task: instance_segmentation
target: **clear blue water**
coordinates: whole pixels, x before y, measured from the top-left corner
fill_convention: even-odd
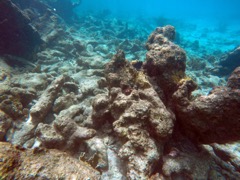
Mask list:
[[[133,27],[143,23],[143,20],[149,33],[157,26],[168,24],[174,25],[177,31],[185,41],[193,42],[198,41],[200,47],[204,47],[203,53],[211,54],[217,51],[226,52],[231,50],[240,44],[240,9],[239,11],[240,4],[240,0],[200,0],[202,1],[194,0],[187,0],[183,1],[175,0],[99,0],[82,0],[82,4],[74,11],[80,15],[90,15],[88,14],[104,11],[109,13],[111,18],[119,18],[131,22]],[[203,52],[196,52],[186,46],[183,46],[187,51],[198,54]]]
[[[93,11],[109,9],[114,15],[121,17],[145,16],[143,17],[166,16],[172,18],[197,19],[195,18],[211,19],[229,21],[234,21],[239,22],[240,13],[239,9],[240,5],[240,0],[229,0],[231,1],[223,0],[186,0],[182,1],[176,0],[167,0],[169,1],[163,0],[83,0],[81,6],[77,9],[80,11]]]

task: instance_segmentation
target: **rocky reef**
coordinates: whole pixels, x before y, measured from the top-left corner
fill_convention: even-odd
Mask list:
[[[239,109],[240,105],[240,68],[236,68],[229,77],[226,86],[215,87],[208,95],[193,96],[193,92],[197,87],[197,83],[186,74],[188,57],[186,52],[174,42],[176,35],[175,27],[169,25],[162,27],[157,27],[149,36],[145,45],[147,50],[144,62],[137,60],[131,61],[127,57],[139,57],[143,52],[143,44],[135,39],[135,32],[122,22],[103,20],[99,21],[93,17],[86,17],[87,21],[81,25],[90,28],[78,31],[79,25],[69,26],[47,5],[42,2],[33,0],[24,2],[16,0],[0,2],[0,6],[4,4],[15,11],[29,16],[29,21],[36,31],[34,31],[41,40],[41,47],[38,51],[28,50],[31,55],[26,59],[12,52],[8,52],[12,56],[6,56],[4,51],[0,55],[0,179],[73,179],[104,179],[108,180],[130,179],[134,180],[161,179],[240,179],[239,141],[240,119]],[[98,40],[87,38],[86,34],[96,31],[104,26],[101,35],[105,38]],[[118,50],[113,56],[111,47]],[[113,26],[120,28],[116,33]],[[17,67],[15,62],[21,62]]]
[[[146,62],[144,65],[144,69],[146,69],[148,75],[153,78],[156,83],[161,90],[163,90],[164,95],[163,99],[164,98],[168,100],[171,99],[172,94],[177,88],[179,81],[186,77],[185,73],[186,65],[186,54],[183,49],[182,49],[177,45],[173,43],[175,36],[175,30],[173,26],[166,26],[162,28],[157,28],[149,37],[146,44],[146,47],[148,51],[146,55]]]

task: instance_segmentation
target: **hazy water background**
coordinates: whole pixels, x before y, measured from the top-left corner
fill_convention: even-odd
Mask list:
[[[209,54],[211,54],[215,51],[227,52],[233,49],[240,44],[240,1],[238,0],[186,0],[182,1],[178,0],[82,0],[82,4],[77,8],[75,10],[76,13],[82,16],[103,11],[108,11],[110,18],[121,18],[132,23],[132,27],[137,26],[144,22],[149,34],[158,26],[162,26],[168,24],[175,26],[177,31],[185,40],[194,42],[197,41],[201,47],[205,47],[205,51]],[[206,53],[202,51],[193,53]],[[160,22],[166,20],[168,21],[162,23]]]
[[[240,0],[185,0],[183,1],[177,0],[119,0],[83,0],[82,5],[76,10],[82,12],[87,12],[100,10],[104,10],[109,9],[114,16],[125,18],[142,16],[143,17],[149,17],[164,16],[168,18],[175,18],[187,20],[193,20],[202,19],[214,22],[235,23],[235,25],[240,24],[240,9],[239,11],[240,4]]]

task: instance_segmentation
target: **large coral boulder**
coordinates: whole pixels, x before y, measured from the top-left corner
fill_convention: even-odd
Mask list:
[[[112,137],[119,143],[119,147],[117,151],[119,157],[127,164],[126,169],[127,179],[147,179],[154,170],[155,166],[162,155],[163,147],[164,143],[170,138],[173,131],[174,122],[175,118],[167,109],[152,86],[148,79],[142,71],[138,72],[125,58],[124,51],[119,51],[106,66],[105,73],[109,90],[109,95],[103,94],[97,96],[93,103],[93,109],[92,120],[95,127],[99,127],[107,123],[111,123],[113,131]]]
[[[96,180],[101,178],[98,172],[92,168],[86,163],[80,160],[75,159],[70,156],[66,153],[56,150],[36,149],[28,150],[30,149],[25,149],[19,146],[14,146],[8,143],[0,142],[0,179],[89,179]]]
[[[240,114],[239,110],[240,104],[240,95],[239,82],[240,78],[239,73],[239,68],[237,68],[232,74],[229,79],[227,87],[216,87],[211,91],[209,95],[205,96],[200,96],[193,100],[189,100],[189,93],[193,90],[195,86],[191,80],[183,81],[178,90],[174,94],[174,98],[176,106],[176,110],[177,116],[182,126],[184,132],[191,138],[198,142],[205,143],[211,143],[215,142],[220,143],[224,143],[239,140],[240,136],[239,132],[240,130]]]

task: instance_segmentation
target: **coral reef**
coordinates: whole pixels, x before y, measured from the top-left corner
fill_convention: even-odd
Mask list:
[[[40,123],[37,127],[36,132],[37,139],[44,147],[51,148],[55,148],[68,150],[68,149],[73,151],[76,145],[78,145],[85,140],[92,138],[96,133],[94,129],[88,129],[77,125],[71,118],[71,115],[70,117],[65,115],[65,116],[60,114],[54,121],[52,125]]]
[[[46,116],[51,108],[52,108],[53,101],[55,100],[57,95],[62,87],[64,83],[64,76],[60,76],[53,81],[43,93],[40,97],[35,105],[31,107],[30,112],[30,117],[29,122],[30,120],[33,124],[37,124],[42,121],[43,121]]]
[[[236,143],[220,144],[214,143],[210,145],[204,145],[204,146],[208,151],[217,163],[221,168],[223,173],[227,174],[228,177],[232,179],[237,179],[240,177],[239,166],[239,156],[236,156],[237,153],[238,155],[239,149],[239,144],[237,141]]]
[[[230,75],[233,70],[237,67],[240,66],[240,61],[239,63],[240,55],[240,47],[239,47],[235,48],[235,49],[224,56],[222,57],[221,58],[219,63],[220,67],[218,70],[217,74],[222,76],[229,75]]]
[[[11,125],[11,123],[12,119],[4,112],[1,110],[0,111],[0,141],[3,141],[6,134]]]
[[[145,39],[153,27],[151,23],[142,19],[140,24],[136,26],[136,22],[108,18],[110,12],[103,12],[98,15],[85,15],[78,19],[80,23],[69,25],[51,8],[44,1],[32,0],[14,0],[1,2],[0,6],[7,5],[14,11],[21,14],[20,18],[27,19],[24,24],[30,26],[41,40],[41,46],[38,51],[28,50],[32,58],[20,57],[12,52],[7,56],[0,52],[0,141],[6,141],[16,145],[5,143],[0,143],[0,179],[15,177],[19,179],[34,178],[38,177],[52,179],[120,179],[240,179],[239,162],[239,122],[240,116],[238,109],[240,103],[239,94],[239,81],[240,69],[236,68],[229,78],[225,86],[217,86],[207,95],[192,96],[197,85],[201,86],[196,94],[202,93],[216,85],[221,85],[225,83],[224,79],[211,75],[218,70],[220,52],[210,55],[203,53],[202,40],[196,41],[187,40],[175,32],[175,28],[169,25],[156,28],[150,35],[144,48]],[[186,52],[174,43],[175,38],[185,48],[200,52],[202,56]],[[236,53],[230,53],[228,57],[235,58]],[[33,43],[35,37],[29,36]],[[197,28],[187,26],[183,28]],[[234,70],[230,68],[228,72]]]

